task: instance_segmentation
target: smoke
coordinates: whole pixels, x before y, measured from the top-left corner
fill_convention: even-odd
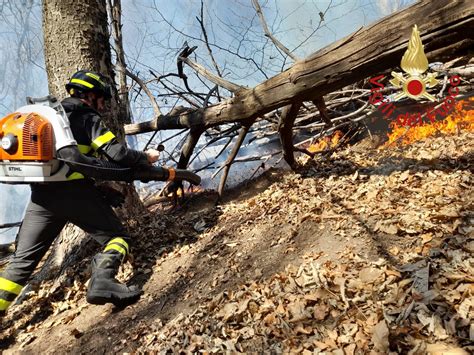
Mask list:
[[[22,220],[27,203],[29,199],[30,191],[29,187],[26,185],[8,185],[0,184],[0,224],[19,222]],[[10,243],[14,241],[18,228],[12,228],[0,229],[0,245]]]
[[[0,11],[0,56],[2,65],[0,69],[0,118],[26,104],[25,96],[44,96],[47,92],[47,80],[44,65],[41,23],[41,1],[37,0],[13,1],[3,2]],[[29,198],[30,191],[28,185],[8,185],[0,184],[0,224],[18,222],[22,220],[27,202]],[[14,240],[18,227],[9,229],[0,229],[0,244],[10,243]]]

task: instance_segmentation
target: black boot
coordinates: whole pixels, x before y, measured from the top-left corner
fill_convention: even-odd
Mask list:
[[[122,259],[122,254],[112,250],[98,254],[93,258],[92,265],[92,275],[90,280],[86,298],[88,303],[102,305],[108,303],[112,303],[116,306],[123,307],[136,302],[140,297],[142,291],[133,286],[129,287],[118,282],[115,278]]]

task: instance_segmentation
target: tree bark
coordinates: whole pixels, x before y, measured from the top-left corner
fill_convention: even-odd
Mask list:
[[[61,99],[67,96],[65,85],[73,73],[82,69],[99,72],[107,76],[114,92],[110,105],[110,109],[104,117],[104,123],[119,137],[123,137],[123,125],[126,121],[126,117],[122,117],[119,113],[116,88],[113,84],[114,73],[111,61],[111,56],[107,18],[106,0],[43,0],[43,27],[45,60],[48,79],[49,93]]]
[[[466,0],[453,1],[449,0],[423,0],[404,10],[385,18],[370,26],[366,27],[296,63],[289,69],[271,78],[251,89],[242,89],[232,98],[210,107],[191,111],[175,116],[161,116],[151,121],[125,126],[125,134],[136,134],[155,130],[184,128],[202,124],[207,128],[231,122],[235,122],[255,118],[280,107],[288,105],[295,101],[309,101],[328,93],[342,88],[347,85],[398,66],[405,51],[414,25],[418,24],[425,50],[430,61],[444,60],[466,54],[474,45],[473,33],[474,19],[472,1]]]

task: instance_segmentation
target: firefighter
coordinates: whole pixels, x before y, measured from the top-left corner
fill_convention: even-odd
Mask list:
[[[120,307],[136,302],[142,293],[137,287],[129,287],[119,282],[114,278],[121,263],[130,251],[130,239],[108,200],[92,180],[77,172],[69,171],[68,181],[51,183],[31,184],[31,199],[27,208],[24,220],[18,234],[16,250],[9,263],[0,275],[0,313],[4,312],[23,288],[37,265],[67,222],[73,223],[88,233],[103,246],[103,251],[93,257],[92,264],[92,272],[86,298],[89,303],[96,304],[112,303]],[[113,161],[125,167],[134,167],[155,163],[159,156],[159,151],[152,149],[143,152],[129,149],[117,140],[114,134],[103,125],[100,114],[105,108],[105,102],[111,98],[111,89],[101,74],[84,70],[75,73],[66,85],[69,96],[61,102],[69,119],[72,132],[80,150],[83,154]]]

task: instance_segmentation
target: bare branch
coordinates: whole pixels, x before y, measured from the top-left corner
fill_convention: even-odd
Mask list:
[[[270,31],[268,27],[262,10],[258,1],[259,0],[252,0],[254,6],[260,19],[266,38],[267,36],[274,44],[274,45],[288,56],[294,61],[300,60],[296,56],[277,39],[273,35]]]
[[[280,135],[280,139],[282,147],[284,159],[293,169],[296,167],[296,163],[293,152],[294,148],[293,143],[293,136],[292,132],[295,119],[301,106],[301,102],[297,102],[297,103],[289,105],[284,108],[281,116],[279,125],[278,130]]]
[[[220,86],[232,92],[236,92],[246,88],[237,84],[235,84],[220,77],[214,74],[199,64],[192,61],[191,59],[183,57],[179,58],[197,72],[215,84]]]
[[[323,22],[325,22],[325,16],[328,11],[332,6],[332,0],[330,0],[327,7],[324,12],[320,11],[319,13],[320,19],[317,26],[314,29],[306,38],[306,39],[301,42],[298,46],[293,49],[293,51],[297,50],[299,48],[309,40],[321,27]]]
[[[158,104],[155,98],[149,89],[143,81],[137,76],[129,71],[129,70],[125,69],[126,71],[126,75],[128,76],[138,83],[139,85],[147,95],[148,96],[150,100],[156,117],[162,116],[162,114]]]
[[[126,121],[131,122],[131,112],[128,97],[128,89],[126,81],[126,68],[125,55],[123,47],[121,16],[121,0],[107,0],[107,8],[111,22],[112,35],[114,42],[114,47],[116,54],[116,66],[118,77],[118,84],[119,88],[118,93],[120,102],[119,102],[121,113],[127,115]]]
[[[264,78],[268,79],[269,76],[267,74],[261,67],[257,61],[253,58],[245,56],[241,54],[239,48],[235,51],[215,43],[209,43],[210,46],[233,55],[240,59],[252,64],[256,71],[260,72]],[[177,27],[160,11],[154,0],[154,4],[153,8],[158,14],[165,23],[176,33],[180,34],[185,37],[197,41],[204,42],[203,39],[190,34],[185,32],[181,29]]]
[[[250,121],[243,124],[238,137],[225,163],[225,167],[222,175],[220,181],[218,191],[219,197],[222,197],[223,192],[228,175],[232,164],[239,151],[242,144],[250,128],[255,121],[254,119]]]
[[[215,59],[211,48],[209,42],[206,29],[205,30],[204,22],[203,9],[204,5],[203,4],[203,0],[201,0],[200,18],[197,18],[197,19],[199,23],[204,37],[204,41],[213,65],[217,72],[219,77],[223,77],[220,69]]]
[[[324,121],[325,122],[329,125],[331,125],[331,121],[328,116],[327,111],[326,105],[323,97],[318,97],[314,99],[313,102],[318,109],[320,113],[320,115]]]

